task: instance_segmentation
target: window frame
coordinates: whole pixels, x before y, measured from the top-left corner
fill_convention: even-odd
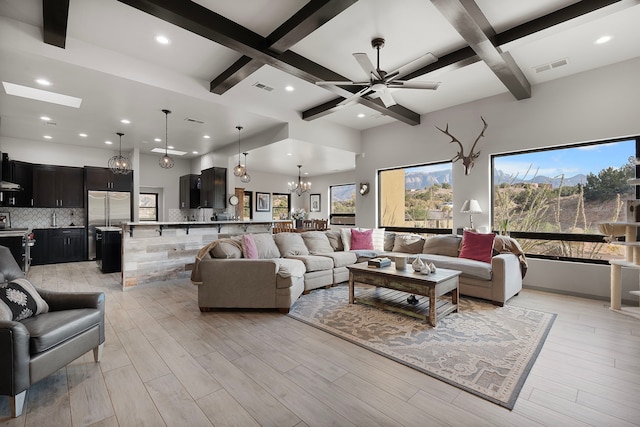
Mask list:
[[[332,225],[340,225],[355,226],[356,220],[356,216],[357,212],[351,213],[346,212],[344,213],[337,212],[333,212],[333,198],[332,196],[333,192],[333,188],[338,187],[354,186],[354,192],[356,199],[357,197],[357,191],[358,189],[355,182],[353,183],[347,183],[330,185],[329,188],[328,204],[329,208],[329,223]],[[353,217],[353,224],[338,223],[334,222],[334,218],[339,217],[348,219]],[[354,210],[357,208],[354,204]]]
[[[248,209],[249,213],[249,220],[253,220],[253,192],[251,191],[243,191],[243,208],[242,217],[244,220],[244,210]],[[248,203],[244,203],[248,200]]]
[[[144,206],[140,206],[140,197],[139,197],[138,206],[138,216],[140,221],[143,222],[157,222],[159,217],[159,200],[158,193],[146,192],[142,192],[138,194],[141,196],[154,196],[155,202],[155,219],[143,219],[140,215],[140,209],[143,208],[148,209],[148,207]]]
[[[280,220],[280,218],[274,218],[274,196],[286,196],[287,202],[287,219],[291,219],[291,193],[282,193],[274,192],[271,196],[271,215],[273,220]]]
[[[386,171],[391,171],[395,170],[413,168],[425,166],[433,166],[447,164],[451,165],[452,177],[453,175],[453,164],[455,163],[449,160],[434,162],[400,166],[391,168],[379,169],[377,173],[378,190],[377,191],[377,227],[384,227],[385,230],[397,232],[407,232],[421,234],[451,234],[453,231],[453,227],[447,228],[423,227],[412,227],[392,226],[382,225],[382,207],[381,202],[382,198],[380,181],[381,183],[380,174]],[[451,191],[453,196],[454,186],[453,181],[451,184]]]
[[[532,149],[515,151],[495,154],[490,155],[490,168],[491,178],[490,185],[491,217],[492,229],[498,235],[497,227],[494,223],[495,196],[494,171],[496,158],[505,157],[522,154],[532,153],[590,146],[621,142],[635,140],[635,155],[637,159],[640,154],[640,135],[626,137],[601,140]],[[516,238],[549,241],[560,240],[570,242],[602,243],[604,235],[600,234],[554,233],[538,232],[514,231],[508,230],[510,236]],[[580,263],[609,265],[609,260],[605,259],[594,259],[553,255],[548,255],[532,253],[526,253],[527,258],[573,262]],[[635,186],[635,198],[640,200],[640,186]],[[640,176],[640,165],[636,164],[635,169],[635,173],[636,177]]]

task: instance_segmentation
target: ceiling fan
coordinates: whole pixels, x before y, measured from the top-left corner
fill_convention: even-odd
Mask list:
[[[376,98],[380,97],[385,107],[395,106],[396,102],[388,89],[404,88],[407,89],[425,89],[434,90],[438,88],[441,82],[411,81],[401,80],[402,77],[438,60],[432,53],[428,53],[408,63],[389,73],[380,69],[380,49],[385,46],[385,38],[374,38],[371,43],[372,47],[377,50],[377,67],[373,65],[366,53],[353,53],[353,56],[362,68],[369,76],[369,81],[360,82],[346,81],[320,81],[315,83],[319,85],[356,86],[367,86],[344,100],[337,105],[345,105],[350,103],[363,96],[368,96],[372,98]]]

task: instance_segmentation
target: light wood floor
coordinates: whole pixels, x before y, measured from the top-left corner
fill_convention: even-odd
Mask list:
[[[117,274],[101,275],[93,262],[33,267],[29,276],[36,285],[55,290],[104,290],[107,295],[107,337],[102,362],[95,364],[90,353],[29,388],[25,416],[10,420],[7,397],[0,397],[0,426],[122,426],[137,425],[160,426],[378,426],[429,426],[448,425],[471,426],[640,426],[640,321],[608,310],[605,302],[525,290],[508,303],[556,313],[558,317],[512,412],[276,312],[217,312],[200,314],[196,301],[197,287],[187,283],[120,291]]]

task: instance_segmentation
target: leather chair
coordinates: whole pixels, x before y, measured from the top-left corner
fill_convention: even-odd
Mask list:
[[[90,293],[78,292],[56,292],[35,288],[49,306],[49,311],[20,321],[12,321],[0,320],[0,395],[10,396],[11,417],[17,417],[22,414],[27,391],[30,385],[48,376],[93,349],[94,361],[99,362],[105,338],[104,325],[105,295],[101,292]],[[25,277],[8,248],[0,246],[0,279],[4,282]]]

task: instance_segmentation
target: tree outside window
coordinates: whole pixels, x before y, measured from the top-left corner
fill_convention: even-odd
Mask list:
[[[355,225],[356,205],[356,183],[347,184],[330,186],[330,224]]]
[[[274,220],[278,220],[289,219],[291,210],[290,205],[290,194],[274,193],[272,195],[272,216]]]

